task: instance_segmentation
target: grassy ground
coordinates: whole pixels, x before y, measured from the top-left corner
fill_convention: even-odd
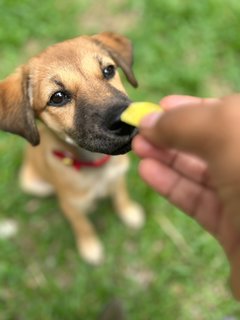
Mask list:
[[[108,201],[101,203],[92,217],[107,250],[107,259],[104,265],[97,268],[89,267],[78,257],[70,227],[60,213],[55,199],[41,200],[24,195],[18,188],[17,178],[24,143],[20,138],[0,133],[0,226],[8,220],[17,225],[17,233],[11,238],[0,236],[0,320],[70,320],[81,319],[94,320],[109,301],[116,298],[123,304],[128,319],[135,320],[193,320],[205,320],[240,319],[240,306],[231,299],[227,283],[228,268],[223,254],[215,241],[190,220],[149,189],[137,176],[137,158],[132,154],[132,167],[128,181],[133,197],[144,206],[147,214],[147,222],[142,231],[136,233],[126,229],[116,218]],[[172,93],[182,93],[203,95],[221,95],[240,88],[239,64],[240,40],[240,2],[236,0],[223,1],[217,0],[202,1],[178,0],[100,0],[96,1],[78,0],[43,0],[38,3],[32,0],[0,0],[0,62],[0,74],[2,78],[8,74],[18,65],[47,45],[78,34],[112,30],[126,34],[133,40],[135,51],[135,70],[141,87],[136,91],[126,84],[131,98],[158,101],[162,96]]]

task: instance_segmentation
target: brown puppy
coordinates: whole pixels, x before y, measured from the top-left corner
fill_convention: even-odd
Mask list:
[[[20,182],[23,190],[32,194],[44,196],[54,193],[58,196],[60,204],[75,233],[76,240],[79,251],[83,258],[90,263],[97,264],[103,260],[103,249],[92,225],[86,215],[92,207],[96,199],[106,196],[111,196],[118,215],[130,227],[139,228],[144,223],[144,215],[141,207],[130,199],[126,189],[124,176],[128,167],[128,158],[123,154],[130,150],[131,140],[136,133],[134,128],[121,122],[119,117],[122,112],[130,103],[119,77],[116,67],[121,67],[127,78],[133,86],[138,86],[132,71],[132,47],[128,39],[119,35],[111,33],[103,33],[95,36],[84,36],[53,45],[21,67],[13,74],[0,83],[0,128],[25,137],[33,145],[40,145],[36,147],[28,147],[20,175]],[[41,119],[41,124],[37,127],[35,118]],[[115,155],[110,157],[105,155]]]

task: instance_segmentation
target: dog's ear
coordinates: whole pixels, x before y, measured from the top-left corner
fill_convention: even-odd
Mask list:
[[[138,84],[133,72],[132,68],[133,62],[133,52],[132,45],[129,39],[123,36],[110,32],[104,32],[99,34],[92,36],[95,42],[99,45],[104,47],[108,52],[113,59],[117,64],[122,69],[126,76],[128,80],[135,88]]]
[[[27,71],[22,67],[17,69],[15,73],[11,75],[1,82],[0,83],[0,129],[6,131],[19,135],[23,137],[29,141],[33,145],[37,145],[40,141],[39,133],[35,121],[34,112],[31,105],[30,100],[28,86],[29,88],[29,77]]]

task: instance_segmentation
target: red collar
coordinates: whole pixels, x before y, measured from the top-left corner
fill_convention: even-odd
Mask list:
[[[88,167],[97,168],[102,166],[108,162],[111,158],[111,156],[107,155],[105,155],[101,158],[96,160],[87,162],[88,161],[83,161],[76,159],[72,153],[68,152],[61,151],[57,150],[54,150],[53,153],[56,157],[60,159],[66,166],[71,166],[75,168],[77,170],[79,170],[83,167]]]

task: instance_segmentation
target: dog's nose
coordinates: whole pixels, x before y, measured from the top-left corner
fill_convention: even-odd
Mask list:
[[[135,129],[136,128],[132,126],[125,123],[121,121],[120,116],[120,114],[119,114],[109,122],[107,126],[108,130],[109,130],[116,135],[121,136],[131,135]]]

